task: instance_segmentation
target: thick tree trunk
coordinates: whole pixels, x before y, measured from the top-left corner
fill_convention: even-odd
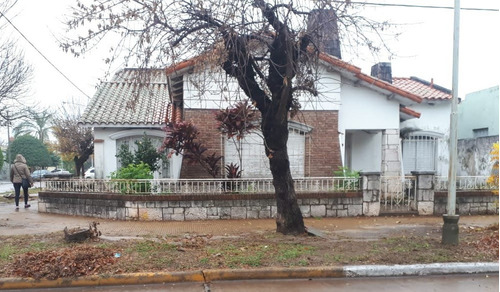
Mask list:
[[[296,235],[305,233],[305,229],[302,214],[298,205],[292,177],[290,169],[290,164],[287,150],[288,130],[287,120],[285,123],[271,123],[274,125],[268,129],[264,129],[264,137],[266,144],[266,153],[270,162],[270,167],[273,178],[273,184],[275,188],[275,194],[277,205],[277,212],[276,216],[277,232]]]

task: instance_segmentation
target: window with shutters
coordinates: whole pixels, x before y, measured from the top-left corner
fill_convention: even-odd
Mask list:
[[[405,174],[409,174],[412,171],[436,171],[436,157],[438,137],[427,135],[413,134],[415,135],[410,135],[403,140],[403,160],[404,170]]]
[[[240,168],[242,171],[242,177],[251,178],[268,178],[272,176],[269,165],[269,160],[266,156],[262,137],[260,132],[248,134],[241,142],[242,162]],[[303,127],[299,129],[293,127],[289,127],[289,136],[287,146],[290,164],[290,169],[293,177],[304,177],[305,149],[305,135],[311,128],[305,128]],[[239,165],[239,158],[236,146],[232,139],[225,139],[225,161],[226,165],[232,163]]]

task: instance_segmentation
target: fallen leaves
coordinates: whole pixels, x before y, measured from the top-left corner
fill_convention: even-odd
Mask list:
[[[37,252],[29,252],[21,256],[9,265],[9,269],[14,276],[23,277],[31,277],[35,279],[45,278],[51,280],[59,278],[77,277],[98,274],[103,268],[114,264],[117,260],[114,256],[114,252],[110,250],[101,248],[86,246],[75,246],[75,247],[56,250],[52,250]]]

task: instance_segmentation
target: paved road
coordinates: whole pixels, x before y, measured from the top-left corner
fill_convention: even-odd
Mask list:
[[[318,279],[309,280],[305,279],[291,280],[254,280],[214,282],[209,284],[195,283],[158,284],[150,285],[124,286],[92,287],[85,287],[38,289],[27,290],[43,292],[49,291],[62,292],[92,291],[107,292],[117,292],[138,291],[145,292],[168,291],[195,292],[241,292],[254,291],[279,292],[284,291],[291,292],[308,291],[323,292],[332,291],[341,292],[374,291],[422,292],[421,291],[447,292],[451,291],[456,292],[482,292],[499,291],[499,275],[442,275],[434,276],[380,278],[352,278]],[[13,292],[19,290],[4,290]]]

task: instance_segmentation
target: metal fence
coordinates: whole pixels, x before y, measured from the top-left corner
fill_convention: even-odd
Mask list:
[[[413,176],[404,176],[406,177],[396,176],[390,177],[382,176],[380,181],[381,189],[381,208],[386,211],[391,210],[401,211],[416,210],[416,185],[415,181],[417,179]]]
[[[175,180],[171,179],[131,180],[91,179],[46,180],[44,191],[69,192],[99,192],[129,194],[212,194],[233,193],[243,193],[247,194],[258,193],[274,193],[274,187],[271,179],[181,179]],[[359,191],[361,187],[360,178],[328,177],[310,177],[294,179],[294,185],[297,193],[314,192],[338,192]]]
[[[487,181],[489,176],[456,176],[456,189],[461,191],[476,190],[498,190],[498,185],[490,184]],[[448,177],[436,176],[434,178],[434,187],[435,191],[448,191]]]

